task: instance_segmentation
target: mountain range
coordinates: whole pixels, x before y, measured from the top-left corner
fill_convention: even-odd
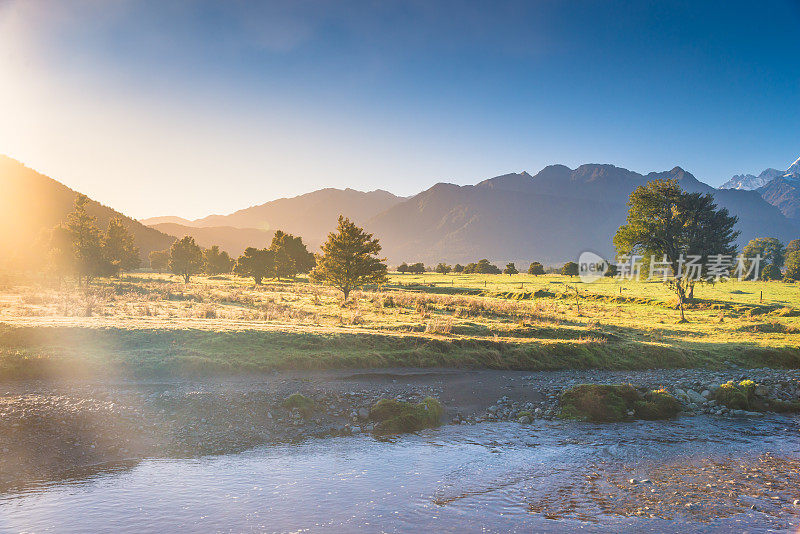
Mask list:
[[[785,241],[798,237],[800,230],[774,207],[754,191],[730,189],[718,190],[701,182],[679,167],[663,172],[644,175],[611,165],[587,164],[574,170],[562,165],[548,166],[534,176],[526,172],[505,174],[466,187],[442,182],[410,198],[398,197],[384,191],[363,192],[326,189],[292,198],[273,201],[227,215],[216,215],[193,221],[182,220],[180,229],[165,226],[173,217],[142,220],[165,232],[184,232],[200,239],[200,235],[216,225],[240,228],[249,226],[269,230],[279,228],[301,235],[315,250],[335,224],[338,213],[346,215],[379,237],[390,262],[417,261],[432,263],[442,261],[463,263],[486,257],[498,262],[512,261],[524,264],[533,260],[554,264],[575,258],[581,251],[591,249],[607,256],[613,254],[612,237],[626,217],[628,196],[638,186],[656,178],[676,178],[685,190],[714,194],[717,203],[739,216],[740,246],[754,237],[773,236]],[[230,240],[219,243],[233,254],[239,249],[235,232],[229,231]]]
[[[628,194],[651,179],[675,178],[685,190],[714,194],[717,203],[739,217],[740,246],[755,237],[776,237],[785,243],[800,236],[800,227],[780,210],[780,191],[773,206],[760,190],[716,189],[700,181],[680,167],[644,175],[608,164],[587,164],[574,169],[554,164],[533,175],[526,172],[503,174],[472,185],[437,184],[407,199],[381,190],[368,192],[327,188],[291,198],[279,199],[224,215],[212,215],[195,221],[169,216],[137,221],[124,217],[145,259],[148,251],[168,248],[175,238],[191,234],[203,247],[217,244],[236,257],[247,246],[267,246],[276,228],[301,236],[314,252],[335,227],[338,214],[344,214],[379,237],[391,265],[404,261],[464,263],[485,257],[500,264],[511,260],[522,266],[533,260],[553,265],[576,258],[583,250],[593,250],[609,258],[613,254],[612,237],[626,218]],[[4,192],[0,216],[0,247],[5,257],[27,250],[42,231],[64,221],[71,208],[77,192],[4,156],[0,160],[0,184]],[[89,208],[104,228],[110,218],[123,215],[94,201]],[[767,187],[779,179],[794,180],[784,174],[768,182]],[[782,193],[791,197],[791,189]]]
[[[768,202],[778,208],[786,217],[800,225],[800,157],[784,171],[768,168],[757,176],[749,174],[735,176],[721,186],[721,189],[755,190]]]

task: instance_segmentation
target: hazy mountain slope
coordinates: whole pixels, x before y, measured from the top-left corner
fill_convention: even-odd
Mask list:
[[[278,229],[302,236],[309,248],[316,250],[324,240],[329,232],[335,228],[338,217],[341,213],[360,225],[375,215],[405,200],[383,190],[364,192],[348,189],[343,190],[328,188],[291,198],[283,198],[241,210],[228,215],[213,215],[193,221],[175,221],[168,217],[148,219],[143,222],[150,224],[156,224],[160,222],[177,222],[187,227],[217,227],[254,228],[272,233]],[[232,231],[227,236],[221,229],[218,234],[220,241],[238,245],[241,236]]]
[[[248,247],[266,248],[271,242],[274,232],[250,228],[218,227],[200,227],[188,226],[172,223],[160,223],[151,227],[168,234],[180,237],[187,235],[192,236],[200,247],[208,248],[216,244],[223,250],[227,251],[232,257],[237,258]]]
[[[624,222],[627,211],[626,202],[632,190],[652,179],[675,178],[685,190],[713,193],[718,203],[740,217],[741,245],[753,237],[774,236],[787,241],[797,234],[792,224],[755,192],[732,190],[719,191],[699,181],[691,174],[678,167],[661,173],[651,173],[646,176],[610,165],[589,164],[573,170],[561,165],[548,166],[533,177],[526,173],[509,174],[485,180],[474,186],[459,186],[441,183],[391,208],[368,221],[367,228],[381,238],[385,253],[391,261],[460,262],[473,261],[485,257],[497,262],[515,261],[524,265],[533,260],[556,264],[576,257],[582,250],[593,250],[606,255],[613,254],[612,239],[618,227]]]
[[[5,156],[0,156],[0,236],[0,263],[15,259],[26,260],[32,251],[32,246],[40,237],[43,230],[49,229],[66,219],[67,214],[72,210],[77,193],[64,185],[25,166],[21,163]],[[148,227],[108,207],[92,201],[87,210],[98,219],[99,225],[104,232],[109,220],[114,217],[121,217],[134,236],[141,255],[145,261],[150,251],[168,248],[175,238]]]
[[[195,225],[194,221],[175,216],[161,216],[159,217],[155,217],[140,219],[139,222],[147,226],[153,227],[159,224],[175,224],[185,226],[193,226]]]
[[[788,218],[800,225],[800,179],[789,178],[783,176],[774,179],[764,186],[760,187],[757,191],[766,201],[775,206]]]
[[[351,189],[342,190],[327,188],[291,198],[283,198],[234,212],[229,215],[213,215],[194,221],[196,226],[232,226],[242,228],[258,228],[267,230],[286,229],[287,225],[295,227],[288,229],[302,234],[301,229],[319,233],[319,225],[324,225],[330,230],[334,226],[339,214],[343,214],[355,221],[362,222],[394,205],[404,199],[385,191],[362,192]]]

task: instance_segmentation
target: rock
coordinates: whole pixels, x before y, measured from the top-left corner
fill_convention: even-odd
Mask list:
[[[693,390],[689,389],[691,390],[686,391],[686,394],[693,404],[701,404],[705,402],[706,398],[702,395]]]
[[[357,414],[359,418],[363,419],[367,419],[369,416],[369,411],[367,408],[363,407],[359,408]]]
[[[707,400],[711,395],[711,391],[707,389],[706,389],[701,392],[702,397],[706,398]]]
[[[764,385],[759,384],[755,387],[754,394],[759,397],[764,397],[768,396],[769,392],[768,388]]]
[[[518,418],[518,422],[523,424],[527,424],[531,423],[531,418],[528,416],[522,416]]]

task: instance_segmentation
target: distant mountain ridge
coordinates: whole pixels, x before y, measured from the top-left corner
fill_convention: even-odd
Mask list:
[[[610,258],[613,254],[612,237],[626,218],[628,196],[636,187],[654,179],[675,178],[685,190],[714,194],[717,203],[739,216],[740,246],[754,237],[773,236],[785,241],[797,237],[798,231],[780,212],[753,191],[717,190],[703,183],[679,167],[666,171],[643,175],[611,165],[587,164],[573,170],[561,165],[548,166],[534,176],[527,173],[508,174],[485,180],[474,186],[462,186],[440,183],[368,221],[367,228],[381,238],[386,254],[396,260],[465,262],[485,257],[498,262],[513,261],[523,263],[534,260],[554,264],[576,258],[583,250],[593,250]]]
[[[408,261],[464,263],[485,257],[500,264],[511,260],[524,267],[530,260],[552,265],[575,259],[583,250],[593,250],[609,257],[613,256],[612,237],[626,217],[628,196],[634,189],[652,179],[675,178],[685,190],[714,194],[716,202],[739,217],[740,246],[755,237],[776,237],[785,242],[800,236],[797,225],[763,197],[771,192],[712,188],[681,168],[644,175],[609,164],[585,164],[575,169],[553,164],[532,175],[526,172],[504,174],[472,185],[437,184],[410,198],[401,198],[385,191],[362,192],[349,189],[324,189],[296,197],[277,200],[225,215],[215,215],[192,221],[176,217],[146,219],[155,227],[150,228],[125,217],[145,260],[149,251],[168,248],[177,236],[192,235],[203,246],[217,244],[236,257],[246,246],[267,247],[276,228],[301,236],[315,253],[341,213],[377,235],[391,264]],[[8,158],[0,158],[0,184],[3,192],[0,219],[0,246],[5,258],[24,252],[42,231],[66,219],[77,192]],[[792,178],[781,176],[767,184],[775,189],[773,203],[791,202],[797,192]],[[122,215],[93,201],[90,209],[104,229],[112,216]]]
[[[750,175],[736,175],[720,187],[720,189],[731,189],[756,190],[766,201],[775,206],[788,218],[800,226],[800,157],[784,171],[780,171],[770,168],[765,170],[757,177]]]

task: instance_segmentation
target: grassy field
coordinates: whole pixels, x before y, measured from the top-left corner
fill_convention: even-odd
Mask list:
[[[688,323],[678,323],[675,297],[663,283],[604,280],[588,284],[559,275],[391,275],[389,285],[355,293],[344,306],[336,290],[302,280],[254,286],[251,280],[231,276],[194,278],[188,285],[169,275],[133,274],[118,280],[97,280],[87,289],[45,280],[0,279],[0,377],[110,373],[130,375],[246,372],[288,368],[415,366],[487,367],[520,369],[689,367],[726,365],[800,367],[800,284],[730,281],[699,286],[687,313]]]

